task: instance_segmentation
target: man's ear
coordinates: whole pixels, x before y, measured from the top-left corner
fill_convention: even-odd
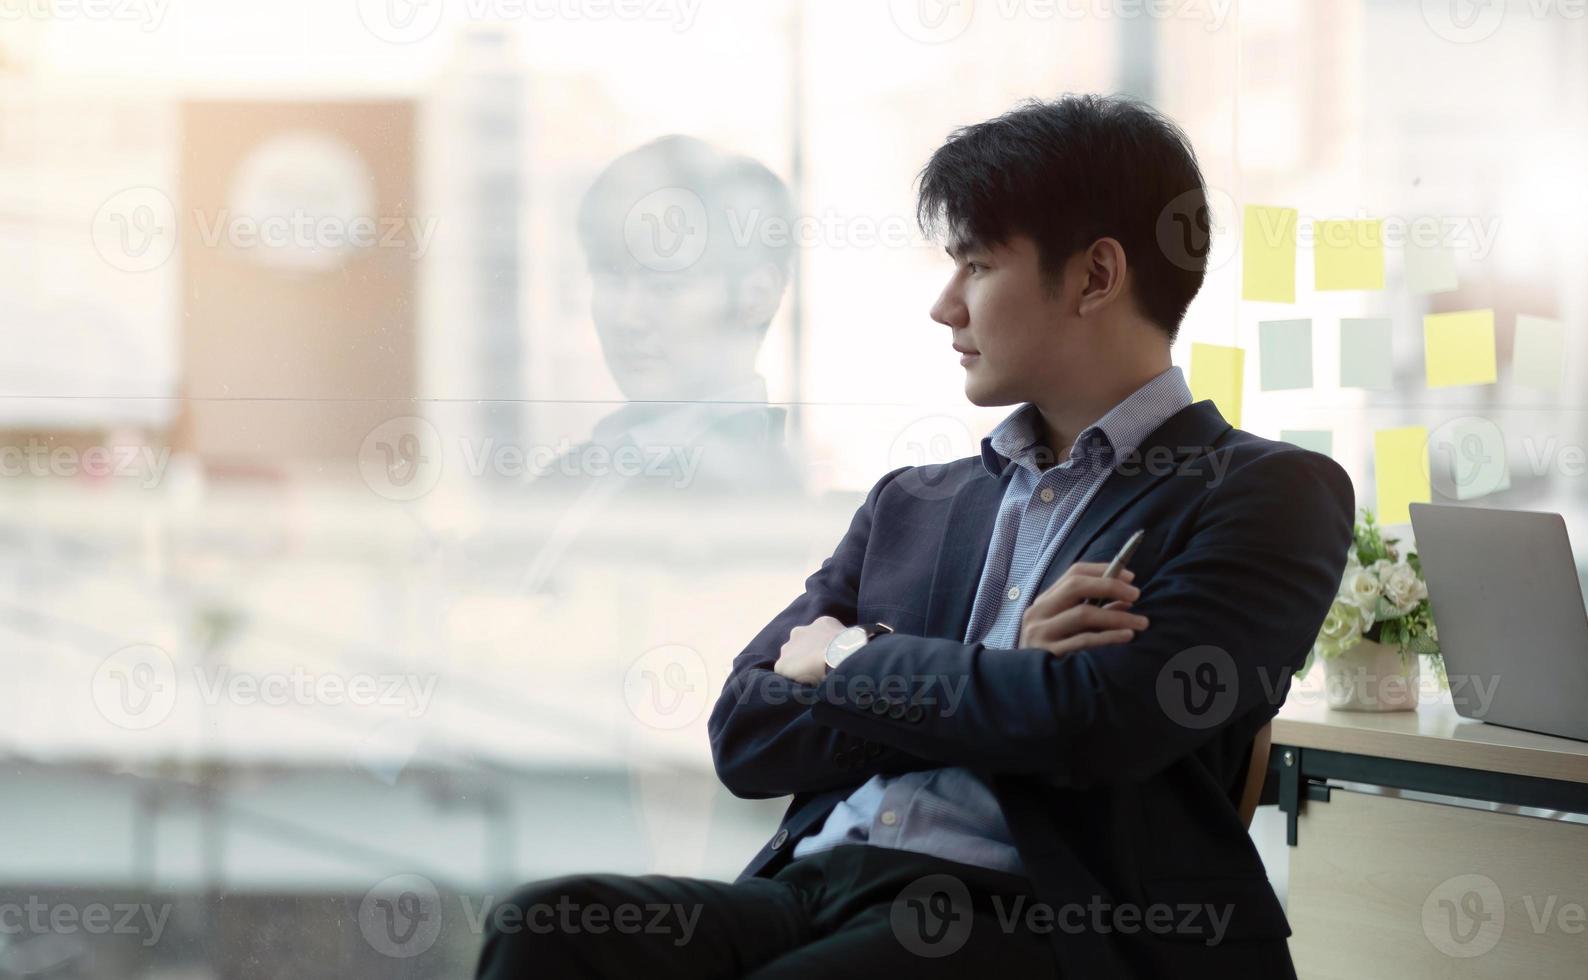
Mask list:
[[[736,319],[740,325],[757,327],[770,321],[780,305],[787,279],[778,267],[771,263],[764,263],[738,278],[736,293]]]
[[[1104,237],[1095,242],[1080,255],[1080,270],[1082,278],[1078,312],[1085,315],[1104,308],[1125,292],[1127,265],[1124,249],[1116,239]]]

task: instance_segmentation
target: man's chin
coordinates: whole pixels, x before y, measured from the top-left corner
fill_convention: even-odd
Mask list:
[[[980,382],[976,379],[967,378],[965,389],[965,395],[970,403],[979,407],[993,407],[1013,404],[1018,400],[986,384]]]

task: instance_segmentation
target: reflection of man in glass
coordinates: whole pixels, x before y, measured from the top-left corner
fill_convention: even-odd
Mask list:
[[[589,443],[573,449],[573,466],[560,460],[552,475],[593,475],[577,458],[583,452],[611,462],[609,469],[644,485],[777,493],[796,492],[801,484],[784,442],[785,409],[766,405],[766,384],[755,368],[756,357],[787,285],[791,249],[790,202],[786,186],[763,165],[747,157],[724,155],[698,139],[675,135],[654,140],[614,160],[596,179],[578,210],[578,232],[592,276],[592,314],[606,362],[629,404],[597,422]]]

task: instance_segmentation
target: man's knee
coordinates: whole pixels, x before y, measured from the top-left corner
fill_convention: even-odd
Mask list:
[[[489,910],[484,925],[484,938],[477,974],[479,978],[522,977],[533,963],[534,975],[559,976],[558,967],[571,969],[581,961],[581,921],[587,909],[608,905],[620,887],[619,876],[600,874],[576,874],[537,881],[523,886]]]

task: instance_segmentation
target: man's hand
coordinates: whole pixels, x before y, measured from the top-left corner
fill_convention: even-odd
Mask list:
[[[1084,648],[1129,642],[1137,631],[1148,627],[1147,617],[1127,612],[1141,591],[1129,583],[1134,576],[1127,568],[1118,579],[1102,578],[1108,565],[1098,562],[1077,562],[1069,567],[1057,581],[1035,599],[1023,614],[1017,646],[1042,648],[1059,657]],[[1088,603],[1093,598],[1114,600],[1101,607]]]
[[[830,640],[847,627],[832,616],[821,616],[809,625],[793,627],[790,637],[782,646],[774,671],[798,683],[819,684],[827,673],[825,654]]]

